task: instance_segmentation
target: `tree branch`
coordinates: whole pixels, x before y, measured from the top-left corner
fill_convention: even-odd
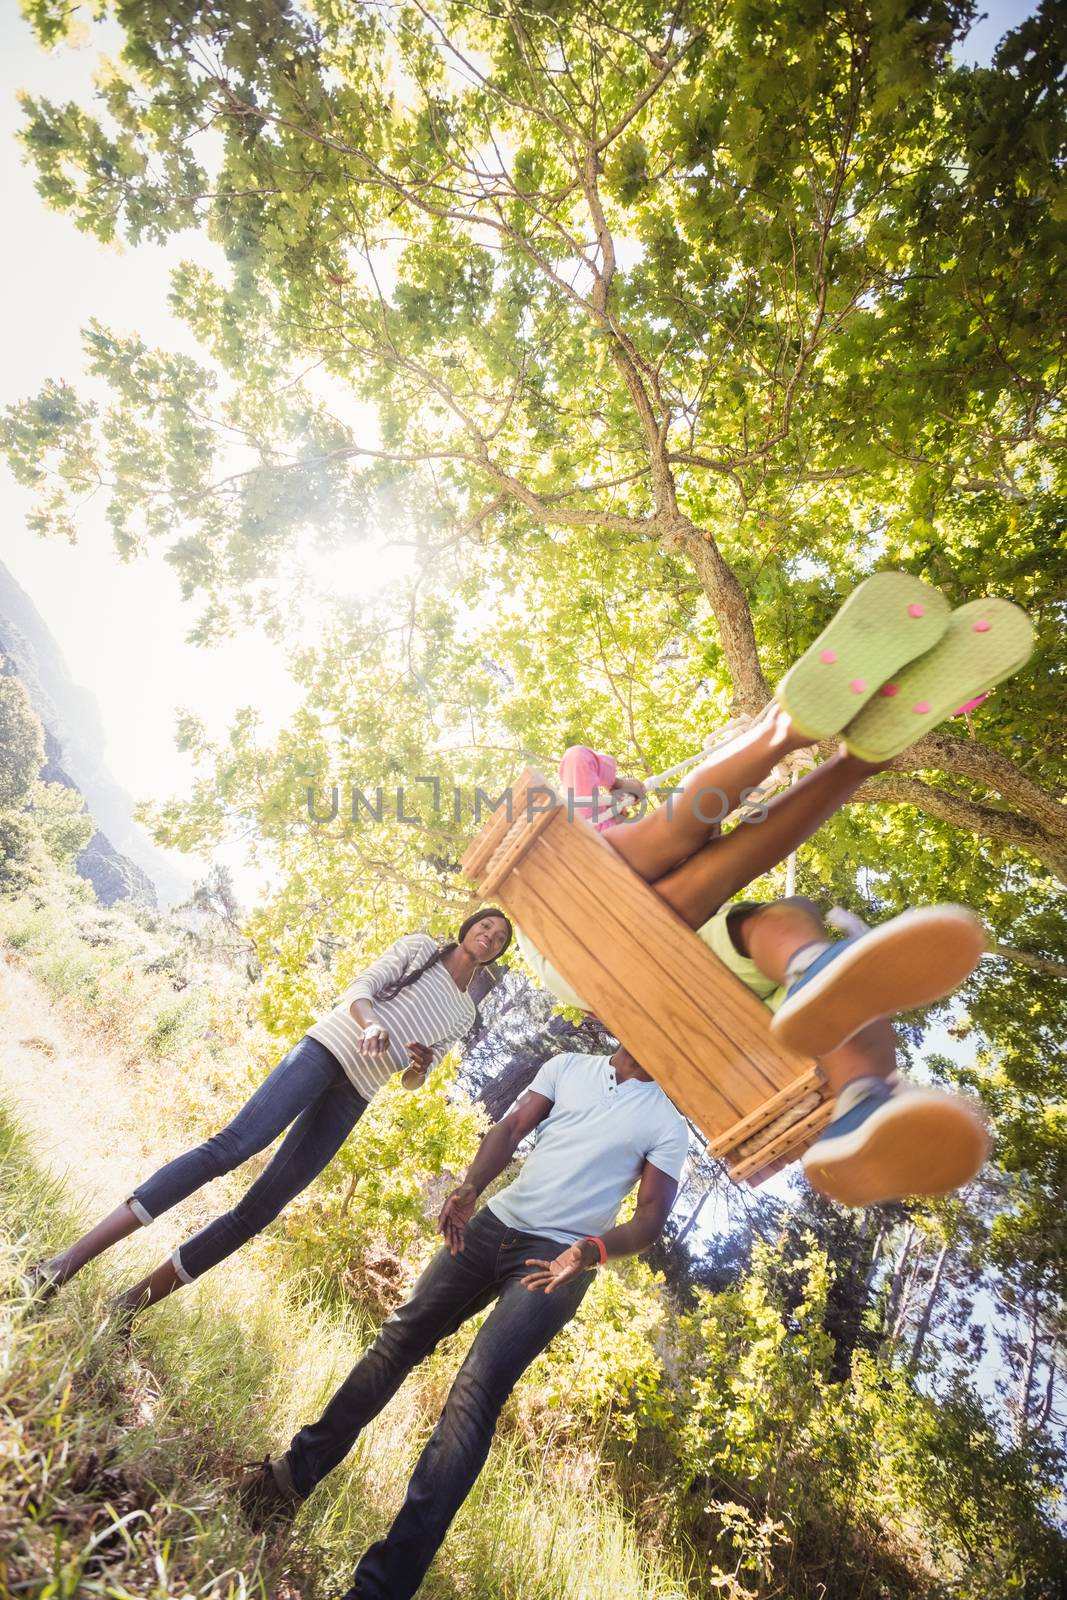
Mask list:
[[[997,943],[992,945],[987,952],[988,956],[998,957],[1026,967],[1045,975],[1067,979],[1067,963]]]
[[[907,751],[901,759],[909,770],[933,768],[976,782],[994,791],[1028,818],[1051,840],[1067,849],[1067,806],[1060,795],[1048,792],[1023,773],[1011,759],[995,748],[979,740],[964,738],[939,728],[926,735]]]
[[[894,803],[911,805],[961,829],[1032,854],[1061,881],[1067,882],[1067,850],[1049,838],[1030,817],[1005,812],[935,787],[917,778],[893,775],[869,780],[856,791],[852,801],[862,803]]]

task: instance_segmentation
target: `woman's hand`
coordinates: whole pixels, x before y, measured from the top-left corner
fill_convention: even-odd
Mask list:
[[[403,1088],[410,1091],[417,1091],[423,1087],[427,1073],[432,1065],[432,1050],[418,1042],[409,1042],[406,1047],[409,1053],[409,1066],[401,1073],[401,1083]]]
[[[537,1270],[526,1275],[520,1280],[530,1291],[541,1290],[549,1294],[558,1287],[577,1278],[583,1272],[592,1268],[600,1259],[599,1253],[589,1240],[569,1247],[552,1260],[528,1259],[525,1264]]]
[[[359,1002],[355,1000],[349,1008],[354,1019],[363,1028],[363,1035],[360,1044],[360,1053],[369,1056],[387,1055],[390,1045],[390,1036],[387,1028],[375,1019],[365,1024],[355,1009]]]
[[[465,1228],[476,1208],[479,1193],[473,1185],[465,1182],[457,1187],[446,1199],[439,1215],[438,1230],[443,1236],[453,1257],[463,1250],[463,1239]]]

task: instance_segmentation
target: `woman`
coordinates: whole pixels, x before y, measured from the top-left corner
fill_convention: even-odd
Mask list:
[[[403,936],[352,984],[335,1007],[317,1022],[272,1072],[226,1128],[157,1171],[119,1207],[57,1257],[32,1268],[33,1285],[41,1292],[53,1292],[95,1257],[223,1173],[231,1171],[270,1144],[287,1126],[290,1131],[265,1169],[233,1209],[205,1226],[117,1302],[131,1314],[195,1280],[262,1230],[317,1177],[340,1148],[373,1097],[395,1071],[403,1071],[405,1086],[415,1088],[476,1021],[476,1008],[467,991],[476,970],[499,959],[512,940],[511,924],[501,911],[487,907],[462,923],[456,941],[441,946],[426,933]]]

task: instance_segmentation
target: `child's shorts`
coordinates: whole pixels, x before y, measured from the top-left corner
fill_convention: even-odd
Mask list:
[[[761,902],[736,900],[723,907],[696,932],[698,936],[736,977],[740,979],[772,1012],[776,1011],[786,997],[786,989],[764,975],[751,959],[740,952],[733,943],[728,926],[728,916],[741,911],[757,909]]]
[[[703,940],[724,965],[772,1011],[776,1010],[785,998],[786,990],[760,972],[754,963],[735,948],[726,922],[731,913],[756,907],[759,902],[738,900],[725,905],[697,931],[697,936]],[[581,999],[518,926],[515,931],[519,950],[542,984],[562,1004],[587,1012],[594,1009]]]

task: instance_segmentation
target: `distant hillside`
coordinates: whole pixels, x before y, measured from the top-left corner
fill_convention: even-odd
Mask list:
[[[99,900],[108,906],[121,899],[133,899],[149,904],[173,905],[187,898],[192,882],[172,866],[133,819],[134,800],[112,779],[103,762],[104,732],[98,706],[92,694],[74,682],[53,635],[31,599],[7,568],[0,562],[0,672],[13,672],[21,679],[46,730],[46,766],[41,775],[47,781],[61,783],[80,792],[98,829],[78,860],[78,872],[92,883]]]

